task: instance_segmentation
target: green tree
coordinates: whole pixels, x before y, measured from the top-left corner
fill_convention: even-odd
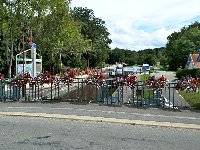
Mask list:
[[[138,58],[137,53],[136,51],[126,50],[125,51],[125,58],[124,62],[128,65],[133,65],[137,64],[137,56]]]
[[[22,51],[22,48],[27,49],[29,48],[30,36],[30,30],[33,34],[33,40],[37,45],[37,53],[43,56],[43,65],[44,69],[51,68],[49,69],[53,70],[54,66],[59,66],[58,56],[61,54],[63,59],[68,59],[68,56],[72,56],[76,59],[80,59],[82,53],[89,49],[89,40],[83,38],[79,22],[73,20],[70,14],[69,9],[69,2],[71,1],[65,0],[30,0],[17,0],[13,1],[9,0],[5,0],[0,3],[1,10],[0,8],[1,15],[0,18],[0,53],[1,59],[5,59],[6,65],[2,63],[0,65],[5,66],[4,68],[9,68],[9,76],[11,75],[11,71],[15,66],[13,61],[15,58],[14,56],[18,53]],[[70,65],[67,61],[65,65]]]
[[[94,61],[95,58],[95,65],[100,64],[102,64],[102,62],[105,62],[108,57],[108,50],[110,49],[109,44],[112,42],[110,38],[109,37],[110,34],[107,29],[105,25],[105,21],[102,20],[102,19],[95,17],[94,12],[92,9],[90,9],[79,7],[75,7],[72,11],[71,9],[71,14],[73,18],[75,21],[79,21],[81,25],[81,32],[85,39],[89,40],[91,43],[90,52],[85,53],[84,57],[86,58],[84,59],[89,59]],[[99,56],[90,58],[90,56],[94,56],[93,53],[97,53],[95,54]]]
[[[61,54],[62,61],[65,66],[71,66],[71,64],[69,58],[73,57],[74,61],[74,64],[78,65],[75,61],[76,59],[80,59],[80,55],[88,49],[89,45],[89,41],[84,39],[81,33],[80,32],[80,26],[78,22],[74,21],[71,17],[69,10],[69,1],[61,0],[50,0],[50,2],[48,2],[48,11],[44,13],[46,9],[43,10],[39,7],[37,11],[39,15],[34,17],[35,30],[36,36],[35,34],[36,39],[35,40],[37,44],[38,42],[38,47],[39,53],[43,56],[44,66],[45,71],[47,69],[53,71],[57,71],[53,68],[59,68],[55,66],[60,66],[61,61],[57,61],[58,56]],[[36,4],[38,5],[39,2],[36,1]],[[41,20],[38,24],[38,19]],[[64,60],[68,60],[69,61],[64,61]],[[39,30],[38,32],[38,28],[39,26]],[[56,70],[59,71],[59,69]]]
[[[186,27],[183,27],[179,32],[175,32],[168,36],[168,42],[166,45],[166,54],[168,59],[169,67],[170,70],[178,70],[176,69],[180,67],[184,68],[188,58],[189,54],[196,53],[200,46],[200,40],[199,42],[200,36],[200,23],[196,22]]]
[[[128,50],[116,48],[112,50],[109,52],[109,56],[108,63],[113,64],[116,62],[123,62],[129,65],[141,65],[145,63],[147,63],[151,65],[155,65],[157,62],[161,62],[163,58],[164,56],[165,58],[165,48],[163,47],[160,48],[148,49],[137,51],[137,52],[133,50]],[[166,63],[168,62],[164,62],[162,63]]]
[[[124,49],[114,48],[116,49],[111,50],[109,57],[108,63],[109,62],[111,64],[115,64],[117,62],[125,62],[126,58],[125,51]]]
[[[19,40],[17,40],[21,38],[22,24],[23,23],[19,21],[22,20],[22,14],[24,11],[24,7],[22,7],[22,2],[17,1],[5,0],[6,1],[1,1],[1,6],[3,6],[1,17],[1,28],[0,26],[1,34],[1,48],[3,52],[5,55],[5,59],[6,65],[5,67],[8,72],[8,77],[11,77],[11,72],[14,58],[15,52],[18,48],[19,50]]]

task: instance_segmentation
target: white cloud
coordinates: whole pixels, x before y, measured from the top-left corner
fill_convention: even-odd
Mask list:
[[[176,31],[181,27],[189,23],[187,21],[199,15],[200,11],[199,7],[200,5],[200,1],[198,0],[151,0],[72,0],[72,7],[86,7],[94,10],[95,16],[101,18],[106,21],[106,26],[111,34],[111,38],[113,42],[111,45],[112,48],[118,47],[121,48],[135,50],[139,50],[147,48],[151,48],[165,46],[167,40],[167,36]]]

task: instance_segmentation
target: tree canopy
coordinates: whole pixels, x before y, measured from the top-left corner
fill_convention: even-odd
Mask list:
[[[166,45],[166,53],[168,60],[170,70],[177,70],[177,68],[184,68],[187,61],[188,56],[193,53],[197,53],[197,51],[200,47],[200,23],[198,22],[196,22],[188,26],[183,27],[179,32],[175,32],[168,36],[168,41]]]
[[[125,63],[129,65],[141,65],[145,63],[148,63],[150,65],[156,65],[157,62],[162,62],[165,66],[167,62],[164,59],[165,52],[165,48],[163,47],[160,48],[148,49],[137,51],[132,50],[128,50],[116,48],[110,51],[109,56],[108,62],[109,64],[113,64],[117,62],[121,62]]]
[[[109,64],[113,64],[117,62],[123,62],[129,65],[142,65],[143,63],[147,63],[154,66],[158,61],[163,65],[169,64],[170,70],[175,70],[180,67],[184,67],[186,63],[188,55],[191,53],[195,53],[200,47],[200,23],[196,22],[188,26],[183,27],[179,32],[175,32],[168,36],[168,41],[166,47],[148,49],[137,51],[117,48],[111,49],[109,45],[113,41],[109,38],[110,34],[103,19],[96,17],[94,11],[91,9],[79,7],[70,8],[70,0],[1,0],[0,3],[0,72],[6,74],[10,77],[15,73],[15,56],[23,50],[30,48],[30,43],[31,41],[37,44],[37,53],[43,56],[43,70],[49,70],[53,73],[59,72],[61,68],[61,61],[64,66],[78,67],[83,69],[88,66],[93,67],[101,66],[106,63]]]
[[[92,9],[85,8],[79,7],[75,7],[72,11],[71,9],[71,14],[74,20],[80,22],[81,26],[81,32],[85,39],[91,41],[91,46],[87,53],[84,53],[83,58],[87,60],[88,60],[90,66],[93,67],[94,67],[103,62],[105,62],[108,57],[108,50],[110,49],[109,44],[111,44],[112,40],[109,38],[110,32],[109,34],[108,30],[105,25],[105,21],[104,21],[100,18],[95,17],[94,12]]]
[[[0,59],[4,59],[3,63],[0,64],[2,69],[10,75],[12,70],[15,69],[13,60],[15,59],[16,54],[22,51],[22,49],[27,49],[30,41],[30,30],[33,34],[33,42],[37,43],[37,52],[43,56],[43,68],[48,69],[59,68],[55,66],[58,65],[57,57],[60,52],[62,55],[63,59],[69,59],[68,56],[73,56],[73,59],[77,59],[81,53],[86,52],[89,46],[89,41],[85,39],[80,31],[81,30],[79,22],[75,21],[72,18],[69,11],[69,1],[65,0],[30,0],[17,0],[13,1],[5,0],[0,2],[1,11],[0,22]]]

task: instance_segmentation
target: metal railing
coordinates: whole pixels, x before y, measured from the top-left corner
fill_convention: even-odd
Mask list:
[[[52,102],[61,101],[65,101],[73,103],[96,103],[104,105],[109,105],[120,106],[124,105],[136,107],[148,107],[171,108],[189,108],[189,104],[178,94],[175,88],[175,83],[170,83],[163,88],[151,88],[145,85],[143,81],[139,81],[133,86],[125,85],[121,84],[115,85],[114,79],[106,79],[103,83],[99,84],[93,83],[87,83],[85,78],[75,78],[73,82],[60,82],[40,83],[40,82],[33,84],[34,83],[29,83],[18,85],[12,84],[10,80],[0,82],[0,101],[39,101],[43,102],[47,101]]]

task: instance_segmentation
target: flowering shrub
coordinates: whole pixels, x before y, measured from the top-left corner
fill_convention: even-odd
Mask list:
[[[158,87],[164,88],[166,86],[169,81],[167,78],[162,75],[157,79],[157,81],[160,86]]]
[[[71,83],[73,82],[75,77],[80,74],[79,70],[75,69],[69,69],[65,74],[63,79],[62,77],[62,79],[56,76],[51,75],[50,72],[46,71],[33,78],[31,76],[28,72],[24,73],[24,76],[23,74],[19,74],[18,76],[11,79],[11,83],[14,85],[20,85],[18,86],[29,83],[31,87],[32,86],[38,84],[42,84],[40,85],[47,84],[51,84],[49,83],[57,85],[62,81],[64,83]],[[1,73],[0,76],[1,78]],[[3,79],[3,76],[2,77]]]
[[[65,72],[63,80],[64,83],[71,83],[75,80],[73,79],[80,73],[76,70],[74,69],[70,69],[66,72]]]
[[[28,83],[31,79],[32,81],[32,77],[29,72],[25,72],[27,73],[24,73],[23,79],[25,83]]]
[[[30,82],[31,79],[32,81],[32,79],[31,75],[27,72],[25,72],[24,75],[21,75],[21,74],[11,80],[11,83],[15,85],[22,85],[26,84]]]
[[[64,78],[60,78],[52,75],[47,71],[38,75],[37,77],[33,78],[31,76],[27,71],[24,75],[19,75],[11,80],[13,85],[21,85],[29,83],[30,85],[31,86],[38,84],[42,85],[51,83],[52,84],[57,85],[61,82],[66,83],[72,83],[77,75],[80,75],[80,71],[77,69],[68,69],[66,73],[65,71]],[[94,70],[90,70],[87,72],[89,76],[89,77],[85,79],[85,83],[87,84],[91,84],[95,85],[99,87],[106,84],[105,79],[108,78],[108,75],[104,74],[95,68]],[[132,89],[137,85],[138,81],[137,76],[135,75],[129,75],[125,77],[116,77],[113,82],[114,86],[118,87],[119,86],[124,86],[124,85],[128,86]],[[150,77],[146,80],[144,82],[145,85],[151,88],[163,88],[168,82],[167,77],[166,79],[163,75],[156,79],[155,77]],[[187,86],[188,88],[188,82],[184,81],[178,82],[175,84],[176,89],[186,89]],[[199,84],[200,86],[200,79],[192,79],[189,84],[192,89],[196,89]],[[4,76],[0,74],[0,80]]]
[[[29,81],[29,85],[32,86],[40,83],[40,79],[39,81],[37,77],[34,78],[31,78],[33,79]]]
[[[85,81],[86,84],[93,84],[99,86],[103,85],[105,81],[105,79],[109,76],[106,76],[106,75],[102,73],[97,70],[92,70],[89,75],[89,76]]]
[[[90,75],[91,74],[91,70],[87,67],[85,71],[85,74]]]
[[[133,75],[130,75],[124,78],[120,77],[118,77],[116,78],[114,82],[114,85],[117,86],[121,85],[122,86],[126,85],[130,87],[131,89],[134,88],[137,83],[137,76]]]
[[[194,92],[198,91],[198,87],[200,86],[200,79],[198,78],[183,78],[179,80],[178,79],[174,86],[176,89],[177,90],[185,90],[187,92]]]
[[[45,71],[45,72],[38,75],[34,80],[36,83],[36,81],[41,83],[42,84],[47,83],[48,84],[53,82],[54,77],[47,71]]]
[[[122,86],[126,85],[126,83],[123,77],[121,77],[117,76],[117,78],[116,76],[113,82],[114,86],[119,87],[117,86]]]
[[[166,86],[168,82],[167,77],[166,79],[163,75],[158,78],[152,77],[154,76],[147,78],[149,79],[145,80],[144,84],[151,88],[157,89],[160,88],[164,88],[164,86]]]
[[[1,72],[0,75],[0,80],[4,78],[4,76]]]

